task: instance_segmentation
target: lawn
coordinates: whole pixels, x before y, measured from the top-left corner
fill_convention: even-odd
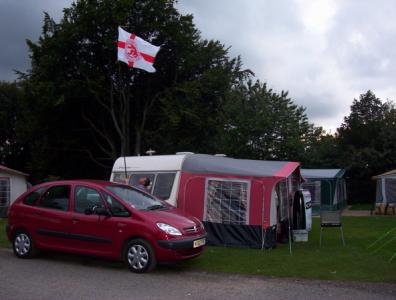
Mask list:
[[[369,211],[373,209],[373,203],[355,203],[357,204],[353,204],[350,208],[350,210],[367,210]]]
[[[234,273],[280,277],[334,280],[346,280],[380,282],[391,282],[396,283],[396,216],[374,216],[370,217],[343,217],[343,221],[346,244],[343,248],[338,228],[328,228],[324,230],[322,248],[319,247],[319,218],[313,218],[313,229],[309,237],[309,242],[292,243],[292,255],[289,254],[289,245],[279,245],[276,249],[266,250],[231,248],[208,246],[203,255],[195,259],[177,264],[176,269],[181,270]],[[10,247],[10,243],[6,240],[4,228],[6,221],[0,218],[0,247]],[[385,237],[377,243],[373,244],[381,235]]]
[[[0,247],[11,247],[11,245],[8,240],[5,231],[5,225],[7,221],[6,219],[0,218]]]
[[[324,230],[322,248],[319,247],[319,218],[313,218],[313,229],[309,237],[309,242],[292,243],[292,255],[289,255],[289,245],[280,245],[276,249],[268,250],[245,249],[216,247],[208,247],[202,256],[194,260],[188,261],[182,264],[184,267],[195,270],[214,272],[239,273],[269,276],[337,280],[345,280],[383,282],[396,282],[396,217],[392,216],[375,216],[371,217],[343,217],[343,221],[346,244],[343,248],[338,228],[328,228]],[[376,244],[369,248],[377,239],[393,228],[395,229]],[[386,244],[390,239],[391,243]]]

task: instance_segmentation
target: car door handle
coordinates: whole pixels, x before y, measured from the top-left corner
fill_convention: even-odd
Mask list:
[[[37,216],[41,216],[42,214],[39,212],[38,212],[33,213]]]
[[[76,223],[80,222],[80,220],[75,218],[73,218],[72,221],[73,224],[78,224]]]

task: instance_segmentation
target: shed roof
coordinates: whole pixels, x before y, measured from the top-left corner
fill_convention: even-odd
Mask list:
[[[341,178],[345,174],[345,170],[343,169],[301,169],[301,174],[303,178]]]
[[[395,177],[396,175],[396,169],[392,170],[378,175],[371,177],[374,179],[376,179],[382,177]]]
[[[29,175],[20,171],[15,170],[4,166],[2,165],[0,165],[0,171],[3,171],[9,173],[21,175],[26,176],[26,177],[29,176]]]

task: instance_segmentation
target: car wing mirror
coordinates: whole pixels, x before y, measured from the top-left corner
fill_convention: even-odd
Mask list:
[[[84,210],[84,213],[87,215],[91,215],[95,212],[93,212],[93,208],[88,208]]]
[[[108,209],[102,206],[95,206],[92,208],[92,212],[97,215],[102,216],[100,215],[107,216],[111,216],[111,214]]]

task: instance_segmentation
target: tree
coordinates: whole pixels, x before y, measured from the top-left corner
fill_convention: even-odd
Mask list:
[[[321,127],[315,129],[312,133],[311,137],[308,141],[305,150],[304,158],[301,161],[304,168],[340,168],[340,154],[339,150],[337,137],[334,135],[326,133]]]
[[[396,167],[394,158],[396,154],[394,146],[389,145],[394,142],[395,135],[389,131],[395,121],[393,104],[389,102],[384,103],[369,90],[364,94],[360,95],[359,100],[354,99],[351,109],[350,115],[344,118],[344,122],[337,131],[338,139],[338,143],[341,155],[340,160],[347,170],[347,175],[349,179],[351,195],[351,199],[358,201],[373,201],[375,186],[370,177],[392,168]]]
[[[225,105],[226,122],[224,127],[223,138],[223,148],[225,153],[241,157],[260,159],[285,160],[301,160],[304,156],[305,149],[308,141],[314,133],[315,129],[312,124],[309,124],[304,108],[294,104],[292,100],[288,97],[288,93],[283,91],[279,94],[267,88],[267,84],[263,84],[258,81],[254,83],[250,80],[245,83],[239,85],[230,93],[229,98]]]
[[[384,120],[383,125],[379,133],[379,138],[382,142],[383,155],[382,156],[383,160],[382,162],[382,166],[379,171],[387,171],[396,167],[396,109],[393,102],[389,102],[385,103],[387,108],[384,116]]]
[[[151,131],[151,147],[155,148],[159,144],[165,153],[174,153],[178,151],[189,151],[201,153],[217,153],[222,150],[221,139],[225,120],[224,111],[227,96],[236,82],[248,77],[253,73],[248,70],[243,70],[240,58],[228,59],[228,52],[219,42],[203,41],[201,46],[191,53],[190,58],[192,65],[190,70],[195,70],[183,82],[177,83],[169,89],[167,95],[162,100],[162,113],[161,122],[158,128]]]
[[[0,81],[0,164],[4,164],[19,169],[19,168],[23,169],[23,150],[24,148],[17,135],[17,126],[20,115],[19,106],[22,93],[20,85],[16,82],[12,83],[4,82]]]
[[[42,177],[47,172],[72,178],[76,174],[92,177],[92,168],[87,167],[86,157],[92,159],[102,168],[109,168],[119,155],[139,154],[150,146],[161,152],[174,150],[172,139],[198,136],[202,132],[210,132],[218,126],[216,117],[224,95],[236,71],[237,62],[228,58],[226,49],[219,42],[202,40],[189,15],[180,15],[174,7],[174,0],[127,0],[123,1],[105,0],[79,0],[66,9],[62,20],[57,24],[46,13],[41,37],[37,43],[28,42],[32,60],[32,70],[25,76],[27,80],[24,107],[29,127],[25,127],[25,134],[31,145],[31,168],[37,170],[39,162],[43,163],[40,167]],[[161,49],[157,56],[155,66],[158,71],[153,75],[137,69],[129,69],[126,65],[116,62],[116,45],[118,25],[155,45],[161,45]],[[79,168],[72,171],[66,168],[73,160]],[[185,145],[194,149],[201,144],[196,140]],[[201,120],[197,123],[189,118],[194,114]],[[176,122],[180,115],[188,122]],[[40,134],[40,141],[35,141],[31,138]],[[60,156],[65,161],[58,161]]]
[[[390,107],[387,103],[383,104],[379,98],[377,98],[370,90],[360,96],[359,100],[354,99],[351,109],[350,115],[344,118],[344,122],[337,131],[340,148],[343,156],[342,160],[345,162],[346,166],[349,170],[358,169],[361,176],[369,176],[373,173],[381,169],[381,160],[384,153],[384,148],[383,141],[380,137],[383,130],[387,113]]]

